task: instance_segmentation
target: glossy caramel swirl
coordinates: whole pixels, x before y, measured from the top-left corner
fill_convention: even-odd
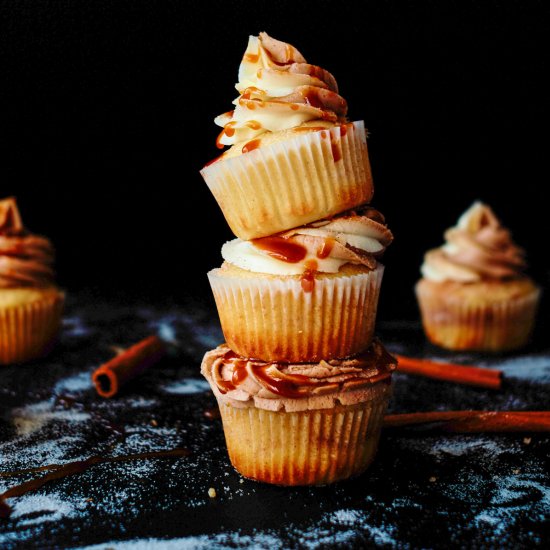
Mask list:
[[[520,276],[526,266],[523,250],[514,243],[508,230],[502,226],[490,207],[480,202],[476,202],[461,216],[456,226],[449,229],[445,232],[446,243],[439,248],[427,251],[421,270],[424,278],[437,281],[473,282],[486,279],[508,279]]]
[[[320,361],[319,363],[299,363],[267,362],[239,357],[225,344],[205,354],[201,371],[210,383],[217,395],[242,404],[252,402],[258,407],[274,410],[290,409],[323,408],[334,406],[335,402],[350,404],[363,400],[372,387],[382,384],[390,386],[392,372],[396,367],[396,360],[388,353],[380,342],[375,339],[369,348],[356,356],[339,360]]]
[[[54,280],[53,264],[54,260],[54,251],[51,243],[47,238],[32,234],[24,228],[17,206],[15,198],[11,197],[0,201],[0,288],[35,287],[44,287],[53,284]]]

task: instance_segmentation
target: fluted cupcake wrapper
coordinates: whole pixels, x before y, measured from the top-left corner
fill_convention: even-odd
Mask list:
[[[268,483],[283,485],[322,485],[345,479],[362,473],[374,459],[378,444],[383,416],[389,399],[384,398],[349,406],[339,405],[332,409],[295,412],[275,412],[253,407],[237,408],[227,403],[219,403],[229,457],[234,467],[245,477]]]
[[[364,125],[362,120],[354,123],[296,135],[296,137],[267,145],[238,156],[219,160],[203,168],[201,173],[219,205],[229,226],[236,236],[245,240],[269,235],[327,217],[370,201],[373,189]]]
[[[528,342],[533,330],[540,293],[540,289],[535,289],[528,295],[491,303],[483,303],[477,304],[462,300],[443,300],[439,294],[433,294],[421,285],[416,285],[416,292],[422,317],[422,321],[426,335],[431,342],[442,347],[455,350],[503,351],[521,348]]]
[[[230,348],[241,356],[257,358],[266,361],[311,362],[347,357],[361,351],[370,345],[374,332],[378,299],[384,268],[380,263],[374,271],[316,279],[313,290],[307,293],[302,289],[299,277],[268,277],[262,276],[242,278],[237,276],[220,275],[220,269],[211,270],[208,275],[216,303],[225,339]]]
[[[15,305],[0,309],[0,364],[6,364],[21,363],[42,356],[53,342],[59,330],[64,304],[64,295],[61,291],[55,294],[51,294],[43,299],[23,304]]]

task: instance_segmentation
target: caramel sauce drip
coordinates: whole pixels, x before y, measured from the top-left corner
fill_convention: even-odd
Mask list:
[[[304,396],[293,382],[286,380],[278,379],[270,376],[267,372],[269,365],[254,367],[253,371],[258,380],[270,391],[277,395],[289,398],[298,398]]]
[[[242,99],[250,99],[252,94],[255,93],[264,94],[264,92],[258,88],[253,86],[250,86],[245,89],[241,96]]]
[[[258,130],[262,128],[262,126],[260,122],[253,120],[251,120],[246,122],[246,126],[254,130]]]
[[[248,153],[255,149],[259,148],[261,144],[261,139],[255,139],[246,143],[242,148],[242,152],[243,154]]]
[[[265,251],[269,255],[279,260],[289,263],[296,263],[304,259],[307,253],[307,249],[303,246],[278,236],[270,236],[250,240],[252,244],[258,248]]]
[[[250,63],[254,63],[258,62],[259,58],[259,54],[246,53],[244,56],[244,60]]]
[[[226,146],[225,145],[221,143],[221,140],[225,134],[229,137],[230,137],[234,135],[235,131],[234,127],[236,123],[236,121],[229,121],[224,127],[218,136],[216,140],[216,145],[218,149],[222,149]]]
[[[330,254],[336,242],[336,240],[332,237],[327,237],[317,251],[316,255],[319,259],[323,259],[327,258]]]
[[[248,362],[244,360],[237,360],[234,364],[234,369],[232,377],[232,382],[235,387],[238,386],[244,382],[248,376],[247,365]]]
[[[342,159],[342,154],[340,140],[331,134],[331,149],[333,158],[335,162],[337,162]]]
[[[301,286],[303,291],[308,293],[313,291],[315,284],[315,273],[316,275],[318,265],[316,260],[306,260],[306,268],[304,272],[301,277]]]
[[[11,508],[4,500],[8,498],[21,496],[40,488],[48,482],[84,472],[94,465],[106,463],[111,463],[135,460],[145,460],[154,458],[169,457],[180,457],[187,456],[191,453],[188,449],[180,448],[166,451],[158,451],[112,457],[97,456],[93,456],[87,459],[59,465],[55,464],[9,472],[0,474],[0,477],[9,477],[19,475],[49,471],[46,475],[20,484],[12,487],[0,495],[0,518],[8,518],[11,513]]]

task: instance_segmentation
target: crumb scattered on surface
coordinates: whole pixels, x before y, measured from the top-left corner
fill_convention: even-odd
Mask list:
[[[208,489],[208,494],[210,498],[216,498],[217,494],[215,489],[211,487],[211,488]]]
[[[526,437],[523,439],[523,443],[526,445],[529,445],[531,443],[532,439],[531,437]]]

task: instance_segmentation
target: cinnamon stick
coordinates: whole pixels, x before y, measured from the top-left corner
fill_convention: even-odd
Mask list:
[[[500,389],[502,385],[502,371],[471,366],[467,366],[449,363],[436,362],[424,359],[411,358],[403,355],[394,354],[398,362],[397,370],[402,373],[423,376],[435,379],[473,386],[494,389]]]
[[[426,412],[389,415],[385,416],[383,426],[387,429],[405,428],[413,426],[422,426],[434,431],[461,433],[504,432],[550,432],[550,411],[469,411]]]
[[[123,351],[106,363],[98,367],[92,374],[92,379],[98,394],[103,397],[108,398],[112,397],[117,394],[120,388],[130,380],[138,376],[150,367],[159,361],[166,351],[165,343],[155,334],[144,339]]]

